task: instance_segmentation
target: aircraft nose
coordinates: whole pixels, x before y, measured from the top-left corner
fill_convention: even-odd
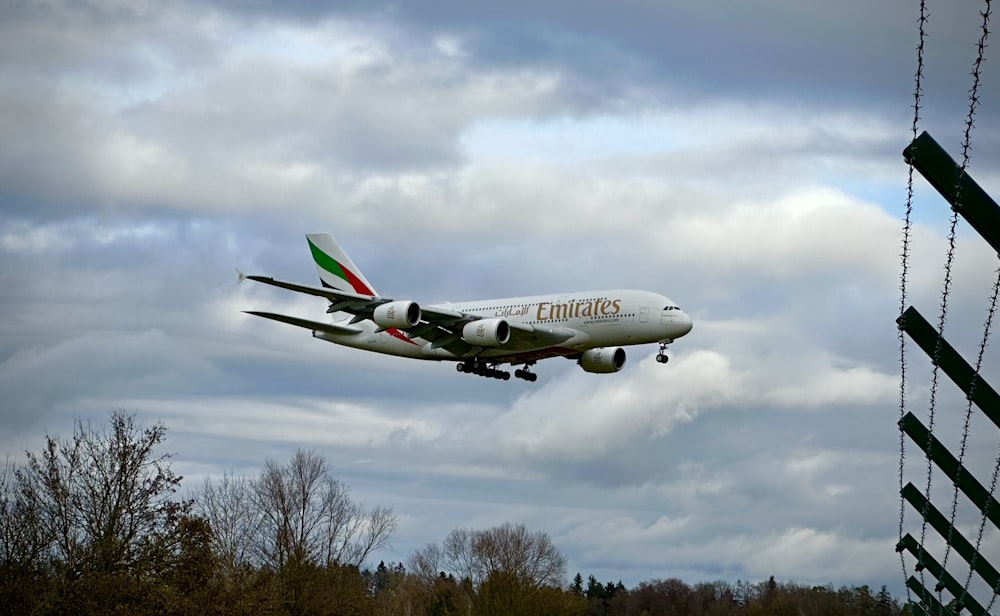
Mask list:
[[[682,312],[677,319],[676,324],[678,328],[678,337],[685,335],[691,331],[693,327],[693,322],[690,316],[686,312]]]

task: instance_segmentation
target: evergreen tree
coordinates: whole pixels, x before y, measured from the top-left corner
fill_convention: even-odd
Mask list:
[[[607,599],[606,588],[591,574],[588,578],[588,582],[585,595],[587,599]]]

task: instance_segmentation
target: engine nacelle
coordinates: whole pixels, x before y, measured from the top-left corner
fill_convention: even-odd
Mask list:
[[[510,326],[504,319],[481,319],[467,324],[463,327],[462,334],[462,339],[472,345],[481,346],[497,346],[505,344],[510,339]]]
[[[626,353],[624,349],[620,347],[601,347],[587,350],[583,352],[578,362],[582,369],[591,373],[612,373],[617,372],[622,369],[626,361]]]
[[[421,316],[421,310],[417,303],[410,301],[394,301],[377,306],[374,311],[373,318],[374,322],[381,328],[406,328],[415,326],[420,322]]]

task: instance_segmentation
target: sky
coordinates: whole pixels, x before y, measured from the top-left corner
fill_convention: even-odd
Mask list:
[[[391,547],[374,558],[397,561],[456,528],[484,528],[511,521],[548,533],[574,572],[633,585],[649,579],[785,581],[810,584],[886,586],[903,596],[903,566],[893,550],[898,534],[900,254],[908,175],[900,153],[911,139],[918,8],[913,2],[596,2],[188,2],[12,0],[0,5],[0,453],[17,461],[49,435],[70,435],[75,419],[101,420],[117,408],[169,427],[165,446],[188,487],[229,471],[254,476],[268,459],[287,461],[298,447],[322,453],[362,504],[392,506],[401,520]],[[560,358],[538,364],[539,382],[485,380],[458,373],[452,365],[369,354],[313,340],[306,331],[244,315],[241,310],[267,310],[323,320],[325,301],[237,280],[236,269],[314,285],[316,275],[303,235],[331,232],[383,296],[429,303],[600,288],[639,288],[666,294],[693,316],[694,330],[673,345],[669,365],[655,363],[656,346],[631,347],[622,373],[595,376]],[[959,159],[983,6],[929,1],[920,126]],[[959,222],[946,334],[971,362],[975,359],[998,262],[985,243]],[[916,176],[906,301],[936,323],[951,211],[920,176]],[[998,63],[987,46],[968,170],[988,192],[1000,190]],[[974,413],[965,461],[988,485],[998,447],[998,430]],[[956,450],[963,430],[964,400],[945,379],[937,393],[936,432]],[[931,369],[919,350],[908,344],[907,409],[928,420]],[[905,477],[923,488],[927,466],[908,443]],[[952,487],[934,475],[934,502],[947,511]],[[960,504],[957,521],[974,539],[979,518]],[[1000,561],[1000,535],[987,528],[982,551]],[[984,376],[996,376],[997,351],[987,347]],[[904,512],[906,531],[920,533],[919,516]]]

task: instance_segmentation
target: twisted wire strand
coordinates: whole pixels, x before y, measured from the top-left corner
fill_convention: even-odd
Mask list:
[[[985,55],[989,33],[989,22],[991,15],[991,0],[985,0],[985,10],[980,12],[981,21],[981,33],[977,43],[977,54],[972,70],[973,83],[969,91],[969,107],[966,115],[962,146],[962,160],[955,189],[956,195],[953,209],[952,220],[957,222],[958,214],[962,207],[961,182],[969,165],[972,134],[975,123],[975,115],[980,103],[978,90],[981,82],[981,70]],[[941,567],[946,569],[951,551],[959,494],[959,484],[962,476],[971,420],[974,389],[978,381],[984,352],[988,342],[993,315],[996,308],[996,285],[990,302],[973,377],[968,395],[958,459],[959,467],[953,485],[949,530],[946,538],[945,551]],[[972,569],[970,565],[969,575],[960,598],[967,596]],[[946,280],[950,279],[950,269],[946,267]],[[939,324],[943,329],[944,313]],[[983,517],[985,521],[986,513],[984,509]],[[942,310],[947,309],[943,302]],[[978,542],[975,550],[978,552]]]
[[[976,386],[979,382],[983,358],[988,344],[993,319],[996,313],[998,298],[1000,294],[1000,268],[997,268],[997,275],[989,302],[983,335],[979,347],[974,375],[970,387],[967,410],[966,429],[968,425],[968,418],[970,414]],[[963,593],[960,600],[968,594],[968,590],[979,555],[981,546],[990,509],[990,502],[989,498],[983,508],[975,545],[967,577],[963,587]],[[988,493],[992,496],[995,492],[1000,474],[1000,454],[998,456],[993,469]],[[1000,591],[1000,584],[993,588],[987,612],[992,608]]]
[[[943,339],[943,333],[947,318],[948,305],[952,283],[952,270],[956,245],[956,237],[958,214],[957,210],[952,213],[948,236],[948,246],[944,268],[945,274],[940,300],[940,310],[937,327],[937,337],[932,358],[933,365],[928,406],[927,442],[925,447],[926,455],[926,474],[925,499],[921,515],[921,526],[918,552],[922,557],[928,523],[927,520],[931,497],[932,483],[934,464],[931,454],[933,444],[936,415],[936,401],[940,371],[939,365]],[[927,587],[923,573],[921,569],[921,584]],[[939,601],[943,606],[945,602],[941,597],[943,592],[939,591]]]
[[[909,259],[914,191],[913,187],[914,165],[910,161],[908,169],[905,214],[902,232],[900,288],[900,318],[905,311],[908,293]],[[925,0],[921,0],[918,24],[917,65],[914,77],[914,95],[911,143],[917,137],[920,117],[924,61],[925,27],[928,18]],[[901,326],[898,331],[900,374],[899,401],[899,420],[901,421],[906,411],[907,366],[906,361],[906,336]],[[899,432],[899,454],[898,477],[900,496],[898,535],[901,542],[903,537],[906,504],[901,494],[904,484],[905,452],[905,434],[901,426]],[[900,549],[899,556],[904,580],[908,577],[905,554]],[[904,585],[907,595],[907,603],[912,601],[909,587]]]

